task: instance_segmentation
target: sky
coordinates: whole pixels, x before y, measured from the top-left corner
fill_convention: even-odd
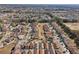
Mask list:
[[[79,4],[79,0],[0,0],[0,4]]]

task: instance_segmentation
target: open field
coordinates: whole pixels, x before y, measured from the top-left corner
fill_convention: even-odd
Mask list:
[[[4,46],[6,47],[0,48],[0,53],[3,54],[10,54],[13,47],[15,47],[15,41],[14,41],[8,45]]]
[[[63,23],[70,28],[72,30],[79,30],[79,23]]]
[[[79,23],[63,23],[67,26],[73,31],[79,34]]]

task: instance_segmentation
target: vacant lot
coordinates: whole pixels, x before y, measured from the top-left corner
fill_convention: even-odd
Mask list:
[[[63,23],[67,26],[73,31],[79,34],[79,23]]]

